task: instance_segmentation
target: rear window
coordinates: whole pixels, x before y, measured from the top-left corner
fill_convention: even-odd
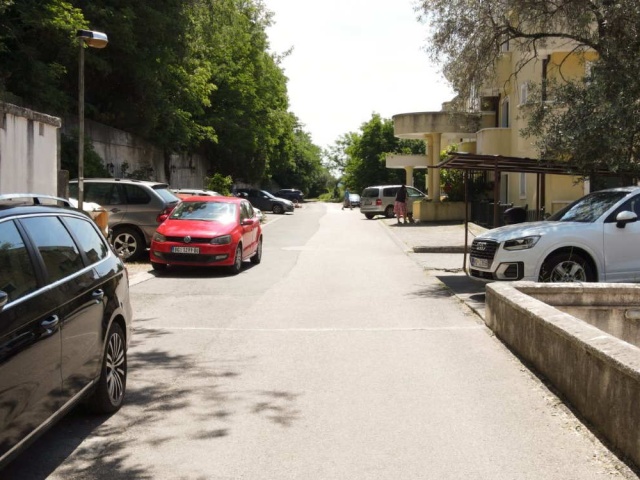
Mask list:
[[[162,200],[168,203],[174,203],[180,201],[180,199],[174,194],[165,187],[161,186],[158,186],[153,188],[156,193],[162,198]]]
[[[366,188],[362,193],[361,197],[370,198],[376,198],[378,197],[379,189],[377,188]]]

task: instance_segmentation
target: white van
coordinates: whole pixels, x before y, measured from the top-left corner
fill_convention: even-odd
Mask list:
[[[364,189],[361,195],[360,211],[364,214],[367,219],[372,219],[377,215],[383,215],[388,218],[394,217],[394,208],[395,196],[401,185],[384,185],[382,186],[372,186]],[[412,214],[413,201],[421,200],[427,197],[427,195],[414,187],[406,186],[407,190],[407,211]]]

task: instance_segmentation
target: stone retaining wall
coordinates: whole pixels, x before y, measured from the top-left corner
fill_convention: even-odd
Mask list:
[[[640,348],[618,338],[560,309],[573,308],[574,313],[599,310],[598,322],[603,323],[602,312],[620,310],[636,312],[640,307],[640,286],[632,284],[543,284],[524,282],[502,283],[497,282],[486,285],[486,323],[506,345],[548,379],[581,415],[620,452],[635,464],[640,466]]]

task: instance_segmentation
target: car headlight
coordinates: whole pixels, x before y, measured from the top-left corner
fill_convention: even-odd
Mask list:
[[[230,244],[232,239],[231,235],[223,235],[225,236],[216,237],[211,240],[211,244],[217,245]]]
[[[157,232],[155,232],[153,236],[153,241],[160,242],[164,242],[166,241],[166,237],[163,235]]]
[[[530,249],[530,248],[534,247],[541,237],[539,236],[534,236],[524,237],[506,241],[504,244],[504,249],[509,251]]]

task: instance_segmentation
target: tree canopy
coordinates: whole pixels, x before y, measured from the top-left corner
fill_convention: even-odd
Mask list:
[[[289,166],[298,166],[300,129],[298,119],[289,110],[287,79],[279,65],[282,57],[271,52],[266,31],[273,17],[260,0],[42,0],[0,0],[0,99],[59,116],[75,115],[77,109],[79,40],[75,37],[78,28],[105,32],[110,40],[106,49],[85,53],[85,117],[141,136],[170,153],[179,152],[199,152],[209,159],[211,170],[253,183],[269,180],[276,171],[280,175]],[[307,161],[320,165],[320,150],[307,147]]]
[[[344,135],[339,139],[333,152],[334,161],[341,163],[344,172],[343,182],[351,191],[360,191],[371,185],[403,183],[405,179],[405,170],[386,168],[386,157],[387,153],[412,154],[425,154],[424,142],[417,140],[403,140],[394,136],[393,120],[385,119],[375,112],[369,121],[362,124],[359,132]],[[418,173],[422,178],[422,185],[424,173]],[[344,156],[338,154],[341,149]]]
[[[584,175],[605,164],[615,171],[637,169],[637,153],[640,146],[640,117],[637,106],[640,99],[640,78],[637,74],[640,63],[640,4],[635,0],[558,0],[553,2],[529,0],[420,0],[415,8],[429,29],[427,50],[434,60],[441,62],[445,76],[459,94],[459,101],[471,99],[481,87],[495,78],[495,70],[505,42],[523,54],[514,74],[528,62],[537,60],[540,49],[550,46],[567,52],[567,56],[595,52],[597,59],[586,78],[576,79],[566,78],[559,82],[542,86],[538,91],[538,101],[531,106],[529,126],[522,134],[536,136],[541,157],[572,160]]]

